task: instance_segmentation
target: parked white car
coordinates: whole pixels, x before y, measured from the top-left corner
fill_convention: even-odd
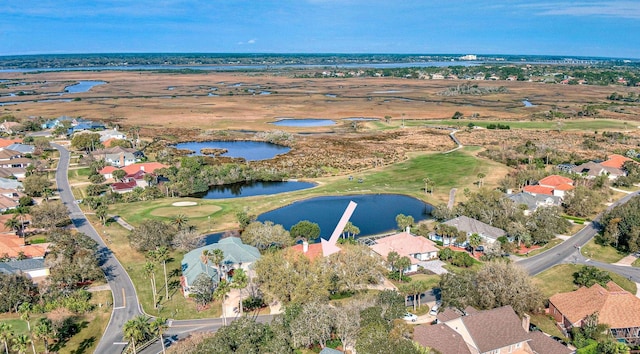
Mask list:
[[[438,313],[440,305],[437,302],[431,309],[429,313],[432,316],[436,316]]]
[[[406,313],[403,318],[403,319],[407,321],[416,322],[416,321],[418,317],[417,315],[410,313]]]

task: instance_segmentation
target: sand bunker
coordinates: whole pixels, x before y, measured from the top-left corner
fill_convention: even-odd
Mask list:
[[[188,201],[184,201],[182,202],[176,202],[172,203],[172,206],[177,206],[181,207],[186,206],[194,206],[198,204],[197,202]]]

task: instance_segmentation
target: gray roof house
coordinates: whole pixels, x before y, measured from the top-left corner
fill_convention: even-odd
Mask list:
[[[24,188],[23,187],[22,183],[14,179],[4,178],[0,178],[0,188],[5,189],[12,189],[21,190]]]
[[[32,154],[35,150],[35,146],[22,144],[18,143],[15,143],[8,146],[7,145],[7,149],[20,152],[20,153],[25,154]]]
[[[466,232],[468,236],[475,233],[479,234],[485,241],[492,243],[502,236],[506,235],[505,231],[482,222],[465,216],[460,216],[442,223],[446,225],[453,226],[458,230]],[[436,233],[429,234],[430,239],[443,242],[446,247],[448,239],[444,238]]]
[[[562,200],[559,196],[555,196],[540,194],[533,194],[526,192],[520,192],[522,193],[513,194],[506,196],[510,199],[517,205],[525,205],[527,210],[524,210],[525,215],[535,212],[538,207],[553,206],[559,206]]]
[[[9,274],[23,274],[30,279],[36,279],[48,276],[49,274],[49,268],[45,266],[45,261],[43,259],[29,258],[31,259],[18,260],[14,260],[6,262],[0,262],[0,273]]]
[[[181,262],[182,272],[181,283],[185,298],[190,294],[189,287],[201,273],[209,274],[215,282],[218,280],[217,271],[213,264],[207,261],[203,262],[202,253],[206,250],[211,251],[215,249],[221,249],[224,255],[222,263],[222,271],[226,274],[232,273],[232,270],[241,268],[248,272],[251,264],[260,258],[259,250],[255,247],[242,243],[241,239],[237,237],[228,237],[222,239],[216,243],[195,249],[185,254]]]
[[[128,166],[140,161],[144,157],[143,153],[136,149],[130,148],[125,148],[118,146],[115,147],[96,150],[90,154],[97,160],[104,160],[108,164],[112,166],[119,167],[123,167]]]

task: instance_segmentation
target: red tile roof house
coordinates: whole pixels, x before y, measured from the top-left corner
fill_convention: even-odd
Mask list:
[[[523,187],[523,191],[536,195],[540,194],[549,195],[555,196],[563,198],[566,192],[574,189],[574,181],[570,178],[557,175],[550,175],[538,181],[538,185],[531,185]]]
[[[523,353],[566,354],[573,353],[570,349],[554,341],[548,337],[528,332],[529,323],[527,315],[522,321],[509,305],[485,311],[470,311],[466,313],[461,313],[457,316],[451,316],[444,322],[433,325],[421,325],[414,328],[414,340],[420,344],[436,350],[442,354],[466,354],[489,353],[493,354],[512,353],[516,354]],[[532,348],[538,348],[544,351],[537,351]]]
[[[148,184],[144,177],[149,174],[154,175],[154,172],[158,169],[169,167],[168,166],[155,162],[149,163],[140,163],[127,166],[121,169],[127,173],[122,182],[111,183],[111,187],[114,192],[121,193],[126,193],[131,191],[137,187],[146,188]],[[119,168],[111,166],[107,166],[100,170],[100,174],[104,175],[106,179],[113,178],[113,172]]]
[[[613,336],[619,340],[623,340],[632,345],[640,344],[640,299],[623,289],[613,282],[609,282],[605,288],[598,284],[588,287],[582,287],[572,292],[555,294],[549,300],[549,314],[553,316],[561,330],[569,331],[573,327],[580,327],[587,316],[598,313],[598,322],[608,325]]]
[[[610,180],[613,180],[621,176],[626,176],[627,174],[623,167],[627,161],[633,161],[632,159],[618,154],[613,154],[608,156],[608,160],[598,163],[591,161],[575,167],[571,170],[574,172],[582,175],[586,178],[594,178],[601,175],[607,175]]]
[[[407,231],[374,240],[375,244],[368,246],[375,252],[386,259],[389,253],[394,251],[398,253],[400,257],[408,257],[411,261],[411,266],[404,271],[409,273],[418,271],[418,266],[420,262],[436,259],[439,251],[434,242],[424,237],[412,235],[408,229]]]

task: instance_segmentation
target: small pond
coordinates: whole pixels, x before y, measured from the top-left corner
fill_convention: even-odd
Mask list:
[[[287,153],[291,148],[266,142],[246,141],[208,141],[206,142],[189,142],[177,144],[173,146],[178,149],[185,149],[194,151],[193,155],[203,155],[200,149],[225,149],[228,151],[220,156],[226,157],[243,158],[249,161],[254,161],[271,159],[278,155]]]
[[[292,181],[276,182],[254,181],[256,182],[245,182],[221,185],[213,186],[205,193],[194,195],[194,197],[206,199],[227,199],[234,198],[276,194],[311,188],[316,184],[309,182]]]
[[[278,126],[301,127],[308,127],[329,126],[337,124],[333,120],[327,119],[318,119],[314,118],[302,119],[284,118],[277,121],[269,123]]]
[[[535,105],[531,103],[531,102],[527,100],[523,100],[522,103],[523,103],[525,107],[531,107],[535,106]]]
[[[63,89],[67,93],[80,93],[87,92],[92,88],[95,86],[106,84],[106,82],[102,81],[79,81],[78,83],[73,85],[67,86]]]
[[[328,239],[351,200],[358,204],[350,220],[356,226],[360,228],[360,236],[373,235],[391,231],[398,227],[395,219],[398,214],[411,215],[417,221],[426,219],[430,216],[431,206],[415,198],[403,195],[391,194],[367,194],[369,195],[333,196],[318,197],[296,202],[287,206],[259,215],[257,219],[261,221],[271,221],[282,226],[288,230],[299,221],[308,220],[319,224],[321,229],[321,237]]]

